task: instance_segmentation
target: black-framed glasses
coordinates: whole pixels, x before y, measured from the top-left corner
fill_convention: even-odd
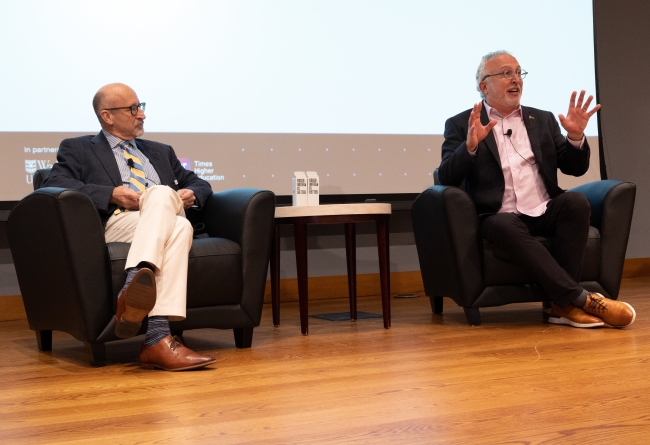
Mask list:
[[[127,106],[125,107],[120,107],[110,108],[104,109],[109,111],[123,109],[129,109],[132,115],[135,116],[138,114],[138,109],[142,109],[143,113],[145,111],[146,103],[143,102],[136,105]]]
[[[526,71],[519,69],[517,70],[507,69],[499,73],[485,75],[482,79],[482,81],[483,81],[489,77],[496,76],[502,75],[505,79],[510,80],[516,75],[521,79],[523,80],[526,76],[528,74]]]

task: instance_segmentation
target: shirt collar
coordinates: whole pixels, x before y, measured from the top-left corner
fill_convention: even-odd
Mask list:
[[[111,149],[115,149],[123,140],[115,136],[109,132],[103,129],[102,130],[102,131],[108,142]],[[136,147],[135,140],[133,139],[128,141],[127,141],[132,147]]]
[[[502,119],[506,119],[510,117],[518,117],[523,119],[523,113],[521,105],[509,115],[504,117],[494,108],[488,105],[484,99],[483,105],[489,118],[493,115],[497,118]]]

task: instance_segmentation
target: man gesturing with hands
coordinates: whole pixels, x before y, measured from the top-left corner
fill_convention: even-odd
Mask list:
[[[590,151],[584,132],[590,118],[600,109],[600,104],[589,109],[593,96],[585,97],[585,91],[572,93],[567,114],[558,117],[568,136],[563,136],[553,113],[520,105],[526,71],[522,70],[516,58],[502,50],[483,56],[476,74],[477,88],[483,100],[470,109],[451,118],[446,121],[439,176],[440,184],[458,186],[463,182],[479,213],[480,233],[484,238],[508,252],[522,267],[527,269],[553,302],[549,322],[577,327],[613,326],[622,327],[632,324],[637,314],[629,304],[608,299],[597,293],[590,293],[579,285],[581,271],[588,234],[591,208],[586,197],[578,193],[566,193],[558,186],[557,169],[568,175],[581,176],[588,170]],[[553,255],[535,239],[536,235],[553,235],[557,241]]]

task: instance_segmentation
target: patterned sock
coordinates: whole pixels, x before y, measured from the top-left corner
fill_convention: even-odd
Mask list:
[[[139,267],[132,267],[126,269],[127,275],[127,277],[123,287],[120,291],[118,295],[118,299],[120,297],[124,291],[129,285],[135,276],[139,269]]]
[[[572,299],[571,303],[580,308],[582,308],[585,306],[589,292],[587,290],[583,290],[581,294],[577,297],[573,299]]]
[[[153,316],[148,318],[148,326],[144,342],[145,346],[152,346],[156,345],[159,341],[167,336],[171,334],[168,318],[165,316]]]
[[[123,287],[118,295],[118,299],[121,296],[124,291],[132,281],[135,276],[139,270],[143,267],[146,267],[153,270],[152,266],[148,263],[144,262],[140,262],[136,267],[133,267],[125,269],[127,273],[127,277]]]

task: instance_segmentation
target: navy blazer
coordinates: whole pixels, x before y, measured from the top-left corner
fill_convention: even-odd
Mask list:
[[[47,187],[59,187],[77,190],[88,196],[93,202],[104,225],[117,207],[109,202],[114,189],[123,183],[114,155],[102,131],[99,134],[66,139],[61,142],[57,157],[57,161],[42,186]],[[170,187],[174,190],[189,189],[195,193],[197,207],[201,208],[212,193],[210,184],[182,166],[176,156],[172,147],[168,145],[148,140],[136,139],[137,148],[147,157],[159,176],[162,184]]]
[[[442,146],[442,158],[438,173],[439,180],[442,185],[460,186],[465,180],[465,189],[473,200],[479,214],[496,213],[501,208],[505,185],[497,144],[492,131],[479,143],[475,157],[468,153],[466,146],[466,141],[471,108],[451,118],[446,121],[444,135],[445,139]],[[590,148],[586,141],[581,148],[576,148],[568,142],[561,132],[557,121],[552,113],[534,108],[522,106],[522,113],[534,156],[549,196],[553,198],[564,192],[558,185],[557,174],[558,167],[564,174],[580,176],[587,172],[589,166]],[[481,123],[486,126],[489,122],[486,110],[481,108]]]

